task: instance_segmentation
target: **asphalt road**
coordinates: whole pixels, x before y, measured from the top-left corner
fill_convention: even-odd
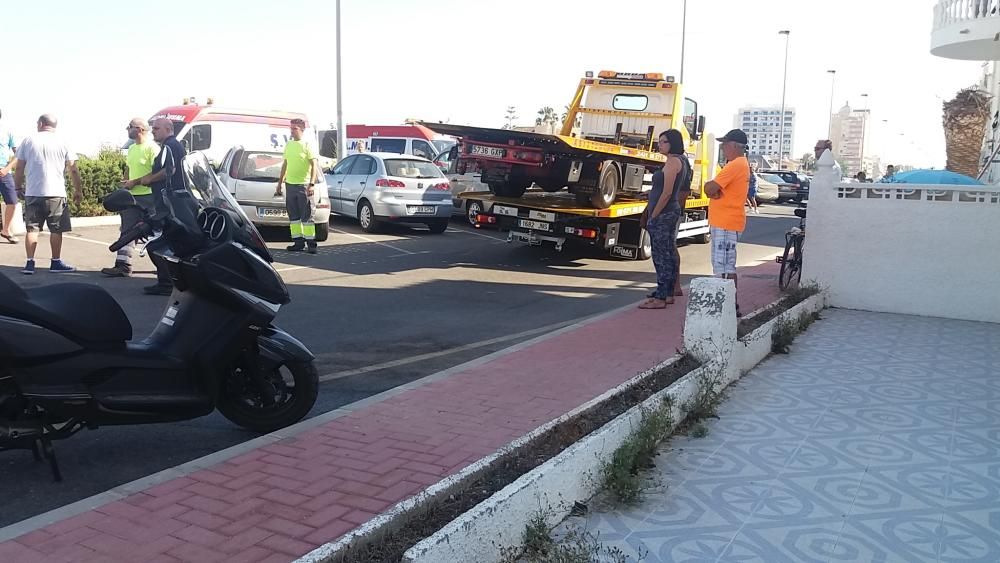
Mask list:
[[[563,252],[506,243],[504,234],[491,230],[475,230],[456,219],[444,235],[432,235],[420,227],[392,226],[382,235],[364,234],[353,220],[334,218],[332,235],[315,256],[286,253],[280,232],[263,234],[271,239],[278,268],[289,287],[293,301],[280,312],[276,323],[303,341],[315,353],[323,384],[313,416],[479,357],[593,315],[639,301],[654,284],[652,263],[612,260],[585,248],[566,247]],[[106,428],[84,432],[55,445],[66,481],[55,484],[45,466],[36,464],[28,452],[0,452],[0,474],[6,486],[0,488],[0,526],[7,525],[255,437],[215,414],[193,421],[170,424]],[[24,258],[22,246],[0,245],[0,271],[27,287],[69,280],[97,283],[109,290],[128,313],[138,337],[150,331],[160,317],[166,298],[141,295],[140,288],[152,281],[151,263],[141,258],[138,275],[128,279],[105,279],[96,271],[114,261],[106,246],[118,237],[114,227],[79,229],[65,241],[63,257],[82,271],[60,276],[47,273],[49,250],[44,238],[38,248],[38,274],[29,278],[19,274]],[[771,257],[783,247],[784,232],[796,222],[789,206],[762,206],[761,216],[751,216],[739,250],[740,263]],[[708,245],[682,245],[682,279],[710,273]]]

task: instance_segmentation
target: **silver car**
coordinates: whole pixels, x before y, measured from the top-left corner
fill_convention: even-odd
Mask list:
[[[358,218],[363,231],[376,233],[385,222],[418,223],[426,224],[433,233],[442,233],[447,229],[453,206],[450,183],[438,167],[427,159],[415,156],[390,153],[364,153],[349,156],[335,166],[326,176],[332,213]]]
[[[283,196],[274,197],[283,161],[283,153],[270,148],[259,150],[246,149],[240,145],[231,149],[226,155],[219,169],[219,178],[229,190],[253,224],[259,226],[289,226],[288,214]],[[316,239],[321,242],[327,240],[329,233],[330,201],[327,186],[321,173],[313,195],[315,209],[313,218],[316,224]]]

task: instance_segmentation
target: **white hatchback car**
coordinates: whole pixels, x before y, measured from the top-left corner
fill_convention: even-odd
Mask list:
[[[476,200],[462,199],[457,196],[464,192],[490,192],[489,186],[481,181],[481,172],[459,174],[456,169],[457,148],[451,148],[435,157],[434,164],[446,175],[451,185],[453,208],[453,214],[465,216],[469,223],[473,226],[479,226],[475,218],[479,214],[490,211],[492,204]]]
[[[349,156],[337,164],[326,176],[332,213],[358,218],[363,231],[376,233],[384,222],[419,223],[426,224],[433,233],[442,233],[447,229],[453,206],[450,183],[438,167],[428,159],[415,156],[391,153],[364,153]]]
[[[231,149],[226,155],[219,169],[219,178],[236,200],[253,224],[259,226],[289,226],[288,215],[283,196],[274,197],[283,161],[283,153],[270,148],[259,150],[246,149],[238,146]],[[314,219],[316,226],[316,239],[321,242],[327,240],[329,233],[330,201],[323,174],[319,174],[313,197],[315,206]]]

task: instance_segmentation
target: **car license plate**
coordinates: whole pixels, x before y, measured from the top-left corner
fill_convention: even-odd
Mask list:
[[[258,208],[258,216],[263,217],[270,217],[287,218],[288,216],[287,210],[283,208]]]
[[[637,255],[637,249],[628,247],[620,246],[613,246],[611,249],[611,256],[616,257],[628,259],[636,259]]]
[[[493,205],[492,212],[496,215],[500,215],[512,217],[518,217],[518,212],[517,208],[510,207],[499,205]]]
[[[410,215],[432,215],[436,213],[435,207],[431,206],[407,206],[407,213]]]
[[[506,149],[493,147],[475,145],[471,145],[471,155],[484,156],[494,158],[504,158],[506,154]]]
[[[534,230],[551,232],[552,230],[551,224],[543,222],[521,219],[517,222],[521,228],[525,228],[530,230]]]

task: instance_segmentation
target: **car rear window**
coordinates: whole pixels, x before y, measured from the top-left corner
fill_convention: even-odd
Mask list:
[[[244,180],[253,181],[275,182],[278,181],[283,161],[283,155],[279,153],[265,152],[248,152],[244,153],[240,167],[240,179]]]
[[[405,159],[388,159],[384,161],[388,175],[393,177],[422,179],[439,178],[444,176],[438,167],[432,163],[417,160]]]
[[[788,183],[782,178],[774,174],[765,174],[761,176],[767,181],[773,183],[781,184]]]

